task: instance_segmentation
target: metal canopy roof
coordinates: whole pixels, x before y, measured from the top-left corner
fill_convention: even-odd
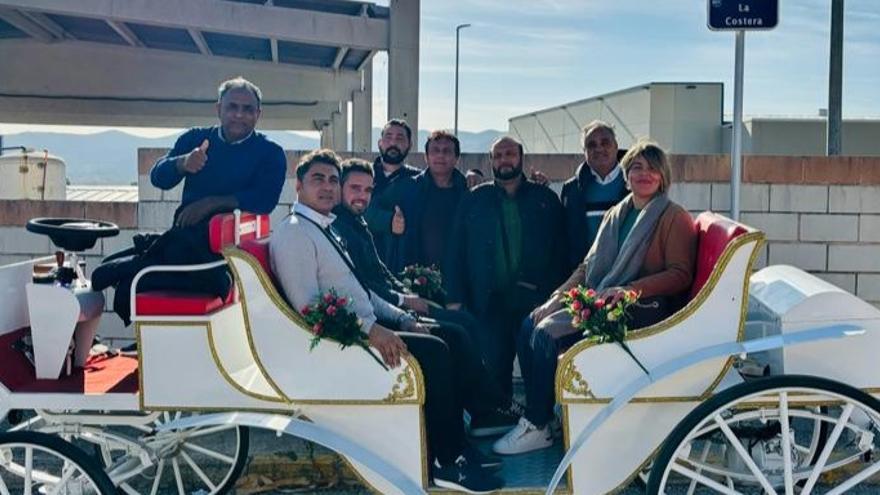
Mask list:
[[[74,12],[81,9],[60,7],[47,2],[23,1],[0,2],[0,38],[32,38],[47,42],[74,40],[119,45],[129,45],[162,50],[220,56],[341,70],[358,70],[374,54],[371,50],[335,44],[324,44],[290,41],[267,37],[246,36],[207,29],[175,27],[161,24],[116,20],[99,12],[61,13],[56,11]],[[310,12],[357,18],[388,20],[389,8],[369,3],[341,0],[222,0],[229,3],[243,4],[251,8],[262,8],[271,14],[285,8],[291,12]],[[43,11],[41,7],[57,10]]]
[[[177,126],[194,119],[193,125],[216,119],[213,108],[218,81],[241,74],[261,86],[275,119],[264,119],[265,128],[314,129],[331,118],[327,111],[338,112],[340,103],[352,100],[352,92],[361,89],[361,72],[376,52],[389,49],[390,8],[365,2],[337,0],[0,0],[0,115],[14,123],[97,124],[102,110],[107,113],[107,125],[134,125]],[[178,106],[166,119],[162,110],[144,112],[144,104]],[[106,75],[98,83],[94,74]],[[104,99],[100,107],[91,103]]]

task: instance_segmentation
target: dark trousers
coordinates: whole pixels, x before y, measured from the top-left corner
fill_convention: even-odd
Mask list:
[[[452,462],[461,454],[464,443],[464,424],[460,401],[456,399],[453,371],[453,364],[447,344],[437,336],[404,332],[397,333],[406,344],[409,351],[421,367],[425,382],[425,412],[429,459],[436,458],[442,465]]]
[[[584,337],[581,332],[570,325],[571,317],[562,310],[541,321],[537,327],[529,315],[522,321],[517,340],[517,351],[526,393],[526,408],[525,417],[536,426],[543,427],[552,419],[555,400],[554,394],[555,377],[559,355]]]
[[[533,308],[527,306],[519,307],[501,295],[497,293],[490,297],[489,311],[479,317],[480,331],[476,333],[478,346],[491,376],[499,386],[502,394],[508,401],[512,399],[512,385],[513,363],[516,353],[516,333],[522,321]]]
[[[114,310],[127,326],[130,322],[130,297],[131,285],[136,274],[146,267],[160,265],[179,265],[207,263],[222,260],[221,256],[210,251],[208,232],[208,220],[190,227],[175,227],[161,235],[149,234],[140,234],[135,237],[133,247],[109,256],[92,273],[93,286],[98,290],[110,286],[115,287]],[[231,288],[231,278],[226,267],[221,266],[208,270],[182,273],[178,272],[161,272],[148,274],[142,278],[138,286],[138,292],[154,290],[174,290],[210,294],[217,297],[225,297]]]
[[[552,419],[555,400],[555,378],[559,355],[583,338],[582,332],[571,325],[571,316],[563,309],[548,316],[536,324],[531,317],[526,317],[522,322],[517,339],[517,353],[524,380],[527,401],[525,417],[536,426],[542,427]],[[635,329],[650,325],[662,320],[671,314],[671,309],[658,306],[653,309],[641,311],[638,315],[634,315],[630,328]]]

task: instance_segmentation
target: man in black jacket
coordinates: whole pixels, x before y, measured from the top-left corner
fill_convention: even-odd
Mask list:
[[[364,216],[373,235],[380,258],[387,263],[398,256],[399,243],[407,228],[406,219],[399,205],[387,197],[390,186],[399,180],[408,178],[418,174],[421,170],[404,163],[412,145],[412,131],[404,120],[392,119],[385,124],[378,142],[379,155],[373,165],[375,175],[374,180],[373,201]]]
[[[488,367],[509,396],[512,391],[511,375],[515,352],[514,337],[523,319],[530,311],[543,302],[566,276],[563,212],[559,199],[552,190],[529,181],[523,174],[523,148],[519,142],[509,137],[503,137],[493,142],[490,155],[495,181],[477,186],[462,199],[457,212],[450,243],[450,248],[443,270],[449,309],[465,308],[476,316],[483,329],[477,339]]]
[[[595,120],[586,125],[582,131],[582,138],[585,161],[581,163],[574,175],[564,183],[561,196],[562,204],[565,211],[566,231],[568,242],[568,252],[567,267],[569,272],[574,270],[582,261],[595,239],[600,224],[606,211],[619,202],[628,194],[623,174],[618,164],[626,151],[619,149],[613,127],[603,121]]]
[[[447,250],[455,212],[461,199],[468,191],[467,181],[464,175],[456,168],[461,154],[460,143],[457,137],[448,131],[438,130],[431,133],[425,142],[425,160],[428,168],[412,178],[402,178],[389,187],[386,197],[401,209],[407,223],[405,232],[398,240],[398,249],[394,258],[384,260],[394,273],[400,273],[407,265],[435,266],[440,270]]]
[[[378,257],[372,237],[362,216],[370,203],[373,185],[373,171],[368,162],[357,159],[343,161],[340,181],[342,186],[341,203],[332,210],[336,217],[332,226],[342,238],[349,256],[360,278],[369,289],[391,305],[429,315],[434,319],[421,318],[428,326],[432,334],[442,339],[448,346],[453,359],[457,388],[463,392],[463,404],[471,416],[470,433],[475,436],[484,436],[506,432],[515,424],[518,418],[509,408],[509,402],[485,367],[471,336],[476,323],[473,317],[462,311],[453,311],[431,304],[406,290]]]

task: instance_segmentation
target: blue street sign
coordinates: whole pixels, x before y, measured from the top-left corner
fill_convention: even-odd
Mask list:
[[[779,0],[707,0],[708,12],[707,25],[712,30],[767,30],[775,28],[778,23]]]

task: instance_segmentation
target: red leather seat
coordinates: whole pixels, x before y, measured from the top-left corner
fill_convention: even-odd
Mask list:
[[[168,290],[140,292],[136,297],[136,314],[144,316],[195,316],[209,314],[235,302],[235,290],[234,285],[224,299],[208,294]],[[235,245],[235,216],[231,213],[212,216],[209,226],[209,241],[212,252],[220,254],[224,248]],[[270,231],[268,215],[257,215],[243,212],[240,216],[239,231],[239,244],[256,242],[260,239],[267,240]],[[266,263],[268,263],[268,248],[266,248]]]
[[[689,296],[691,299],[696,296],[708,280],[717,262],[727,245],[735,238],[749,231],[749,227],[712,212],[707,211],[700,214],[695,221],[698,232],[698,248],[695,275]]]

